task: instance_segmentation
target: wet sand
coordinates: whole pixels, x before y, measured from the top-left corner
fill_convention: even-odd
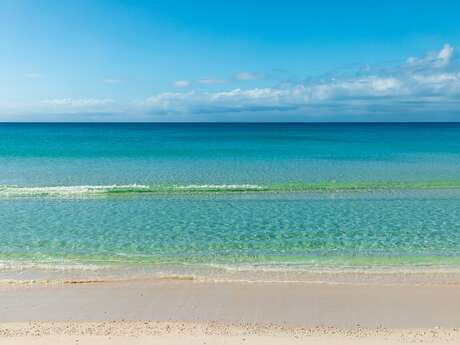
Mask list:
[[[209,283],[190,281],[160,280],[139,281],[51,284],[0,284],[0,344],[74,344],[77,339],[79,343],[96,344],[139,344],[147,342],[167,344],[185,343],[192,344],[240,344],[244,339],[253,344],[310,344],[345,344],[349,343],[376,344],[388,344],[417,341],[439,344],[460,342],[460,285],[384,285],[283,283]]]

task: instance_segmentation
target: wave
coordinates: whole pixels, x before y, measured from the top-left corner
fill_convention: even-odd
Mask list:
[[[349,265],[285,265],[217,264],[188,265],[184,264],[168,265],[145,265],[141,266],[133,265],[98,265],[79,263],[49,263],[43,264],[28,262],[13,262],[6,263],[5,268],[1,269],[0,285],[55,284],[95,284],[119,282],[172,281],[190,281],[216,283],[223,282],[231,282],[250,283],[254,282],[273,283],[292,283],[365,284],[443,284],[456,285],[460,284],[460,265],[454,263],[442,262],[435,264],[407,265],[403,264],[397,265],[357,266]]]
[[[149,185],[131,184],[129,185],[97,185],[75,186],[47,186],[33,187],[11,186],[0,186],[0,197],[32,197],[67,196],[91,196],[115,194],[130,194],[153,193],[182,193],[217,192],[241,192],[269,190],[261,186],[248,184],[234,185],[204,185]]]
[[[460,180],[458,181],[444,181],[410,182],[385,181],[379,182],[341,182],[331,181],[315,183],[306,183],[302,182],[296,183],[274,184],[168,184],[147,185],[139,184],[115,185],[91,185],[69,186],[39,186],[35,187],[10,185],[0,185],[0,198],[17,197],[65,197],[104,196],[122,194],[167,194],[171,193],[184,194],[198,193],[265,192],[329,192],[352,191],[393,190],[416,189],[460,189]]]

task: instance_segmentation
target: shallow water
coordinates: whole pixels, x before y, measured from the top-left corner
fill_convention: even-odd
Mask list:
[[[5,272],[35,265],[48,268],[124,266],[138,267],[186,267],[187,274],[208,269],[263,271],[269,269],[275,271],[362,268],[460,267],[460,124],[104,124],[0,124],[0,266]]]

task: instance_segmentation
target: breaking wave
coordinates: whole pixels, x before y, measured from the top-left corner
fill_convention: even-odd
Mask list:
[[[424,189],[460,189],[460,181],[403,182],[383,181],[385,182],[342,182],[328,181],[319,183],[304,183],[266,184],[166,184],[149,185],[139,184],[115,185],[91,185],[69,186],[40,186],[32,187],[28,186],[0,185],[0,198],[17,197],[67,197],[104,196],[122,194],[166,194],[173,193],[182,194],[195,193],[268,192],[323,192],[358,191],[383,190]]]

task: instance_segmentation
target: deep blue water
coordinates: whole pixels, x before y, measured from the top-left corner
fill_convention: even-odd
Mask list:
[[[277,183],[297,181],[306,182],[388,180],[408,181],[457,179],[460,153],[460,124],[454,124],[0,124],[0,184],[32,186],[94,184],[217,183]]]

